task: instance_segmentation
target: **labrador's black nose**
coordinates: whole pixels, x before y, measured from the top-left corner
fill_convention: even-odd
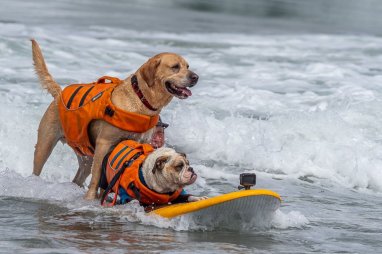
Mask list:
[[[190,85],[191,87],[195,85],[196,85],[197,81],[198,83],[199,76],[195,73],[191,72],[189,76],[190,82],[191,80]]]

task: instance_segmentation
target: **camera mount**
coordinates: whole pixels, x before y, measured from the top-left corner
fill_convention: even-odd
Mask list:
[[[240,174],[240,185],[238,187],[239,190],[246,189],[244,190],[249,190],[250,188],[256,184],[256,174],[252,173],[244,173]]]

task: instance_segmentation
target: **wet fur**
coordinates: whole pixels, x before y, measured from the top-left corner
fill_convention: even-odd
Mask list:
[[[151,111],[142,103],[131,87],[130,77],[126,78],[121,85],[115,88],[111,100],[118,107],[123,110],[152,116],[160,113],[161,109],[170,102],[174,95],[169,93],[165,86],[165,82],[173,82],[180,87],[190,87],[195,85],[197,81],[197,75],[189,70],[187,62],[181,56],[171,53],[161,53],[151,58],[145,63],[134,73],[137,77],[140,88],[146,98],[157,111]],[[40,81],[42,87],[48,91],[54,98],[41,120],[38,130],[38,139],[35,148],[34,159],[33,174],[40,175],[44,165],[58,141],[65,142],[57,105],[59,102],[61,92],[61,88],[49,73],[39,46],[35,40],[32,40],[32,51],[35,70]],[[84,156],[77,156],[79,167],[73,182],[81,186],[89,175],[92,174],[89,188],[85,196],[86,199],[95,199],[97,195],[98,183],[100,177],[102,160],[112,146],[125,139],[131,139],[140,142],[149,142],[153,131],[152,129],[144,133],[133,133],[119,129],[102,120],[97,120],[90,123],[89,134],[92,143],[95,144],[95,152],[94,157]],[[179,64],[179,69],[175,71],[172,66]]]
[[[159,193],[166,193],[175,191],[181,187],[189,184],[190,177],[182,178],[185,172],[189,171],[190,167],[188,160],[181,154],[170,148],[159,148],[147,157],[142,167],[143,173],[144,178],[149,188]],[[177,165],[181,164],[183,165],[181,171],[177,170]]]
[[[173,192],[188,185],[193,184],[195,181],[197,176],[190,165],[188,160],[184,154],[178,153],[173,149],[169,148],[159,148],[149,155],[145,160],[142,166],[143,177],[147,185],[150,189],[160,193],[166,193]],[[188,201],[196,201],[206,199],[206,197],[189,196]]]

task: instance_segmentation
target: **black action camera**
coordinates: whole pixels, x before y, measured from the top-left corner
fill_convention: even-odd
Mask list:
[[[248,190],[253,186],[256,184],[256,174],[252,173],[244,173],[240,174],[240,186],[238,186],[239,191],[240,190],[243,189]]]

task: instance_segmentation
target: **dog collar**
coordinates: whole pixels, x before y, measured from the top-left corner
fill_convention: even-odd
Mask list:
[[[136,75],[133,75],[131,78],[131,83],[134,90],[137,95],[143,104],[149,109],[153,111],[157,111],[159,109],[154,108],[148,101],[144,96],[142,92],[139,87],[138,82]]]

